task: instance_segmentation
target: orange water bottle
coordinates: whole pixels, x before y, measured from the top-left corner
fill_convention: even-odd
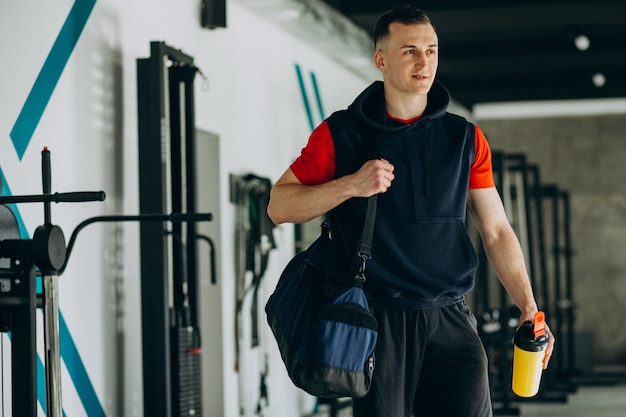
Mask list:
[[[538,393],[543,367],[543,361],[549,337],[545,328],[545,314],[541,311],[535,314],[534,321],[526,321],[516,330],[514,338],[514,351],[513,364],[512,387],[513,392],[521,397],[532,397]]]

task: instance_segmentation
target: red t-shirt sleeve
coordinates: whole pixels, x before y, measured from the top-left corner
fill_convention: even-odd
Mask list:
[[[334,146],[327,122],[322,122],[311,134],[307,144],[298,157],[290,166],[291,170],[301,183],[307,185],[316,185],[330,181],[335,173],[335,159]],[[469,189],[495,187],[492,173],[491,152],[485,136],[479,127],[475,125],[475,158],[470,171]]]
[[[322,122],[312,133],[305,148],[303,148],[300,155],[290,166],[291,170],[301,183],[307,185],[315,185],[327,182],[331,180],[335,173],[335,157],[334,146],[329,128],[327,122]]]
[[[470,170],[469,189],[488,188],[495,187],[495,183],[493,179],[491,150],[484,134],[478,126],[475,126],[475,158]]]

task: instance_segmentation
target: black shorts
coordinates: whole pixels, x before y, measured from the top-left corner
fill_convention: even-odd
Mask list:
[[[385,309],[375,308],[379,329],[375,367],[372,388],[366,396],[353,401],[353,417],[489,417],[493,415],[489,390],[487,358],[483,345],[478,335],[476,319],[470,312],[464,301],[454,305],[426,310]]]

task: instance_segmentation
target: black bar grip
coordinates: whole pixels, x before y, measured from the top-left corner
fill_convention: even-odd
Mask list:
[[[52,199],[55,203],[66,202],[77,202],[100,201],[104,201],[106,196],[104,191],[86,191],[84,192],[76,192],[60,193],[56,193],[52,195]]]
[[[189,222],[208,221],[212,221],[213,217],[212,213],[172,213],[170,217],[170,222]]]
[[[53,202],[57,203],[62,202],[76,202],[99,201],[104,201],[106,196],[104,191],[97,191],[95,192],[79,192],[59,193],[40,195],[8,196],[0,196],[0,204],[36,203],[49,203]]]
[[[50,152],[46,146],[42,151],[42,176],[43,194],[51,194],[51,167]]]
[[[51,192],[51,169],[50,152],[46,146],[42,151],[42,187],[44,195],[49,195]],[[49,201],[44,202],[44,224],[49,225],[51,224],[51,206]]]

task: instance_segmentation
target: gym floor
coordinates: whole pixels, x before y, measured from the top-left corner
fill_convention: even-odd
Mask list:
[[[573,394],[569,394],[565,402],[556,402],[524,401],[513,405],[512,409],[516,410],[518,414],[497,412],[497,406],[493,406],[496,410],[495,416],[519,415],[525,417],[626,417],[626,380],[611,383],[579,385]],[[320,412],[310,417],[333,417],[327,406],[320,406]],[[350,407],[344,407],[338,411],[336,417],[352,417]]]
[[[566,403],[556,403],[552,404],[544,403],[527,403],[520,406],[521,416],[554,417],[558,416],[577,417],[622,417],[626,416],[626,383],[610,386],[580,386],[575,394],[570,395]]]

